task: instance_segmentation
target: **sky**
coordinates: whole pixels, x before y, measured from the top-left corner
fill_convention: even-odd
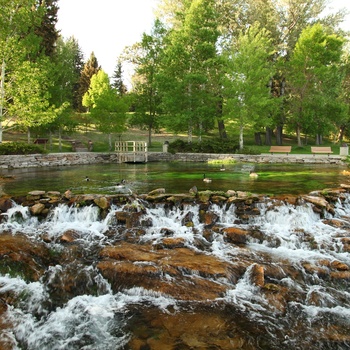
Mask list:
[[[61,34],[65,39],[74,36],[77,40],[84,54],[84,59],[87,60],[93,51],[99,64],[106,73],[111,77],[116,67],[118,57],[126,46],[130,46],[137,42],[141,41],[143,32],[150,33],[154,22],[154,10],[156,7],[157,0],[59,0],[58,22],[56,27],[60,30]],[[127,78],[127,74],[125,74],[124,79]]]
[[[64,38],[68,38],[73,35],[77,40],[84,54],[84,59],[87,60],[92,52],[94,52],[99,64],[111,78],[116,67],[118,57],[126,46],[130,46],[140,41],[144,32],[149,34],[152,28],[154,21],[154,11],[157,4],[157,0],[58,0],[58,6],[59,6],[57,27]],[[350,0],[332,0],[330,5],[335,9],[346,8],[350,14]],[[344,29],[350,30],[350,15],[348,15],[343,25]],[[129,76],[130,72],[124,71],[124,78],[128,86],[131,82]]]

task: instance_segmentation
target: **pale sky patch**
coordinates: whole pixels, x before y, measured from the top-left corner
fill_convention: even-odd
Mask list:
[[[126,46],[130,46],[140,41],[144,32],[149,34],[153,26],[155,18],[154,13],[158,0],[58,0],[59,7],[57,28],[61,31],[62,37],[67,38],[73,35],[77,40],[84,54],[84,60],[88,59],[93,50],[97,59],[103,70],[111,77],[115,69],[118,57]],[[346,8],[350,13],[350,0],[331,0],[330,7],[336,10],[342,8]],[[342,25],[343,28],[350,31],[350,15],[348,15],[345,22]],[[127,74],[124,78],[128,79]],[[130,80],[126,82],[130,84]]]

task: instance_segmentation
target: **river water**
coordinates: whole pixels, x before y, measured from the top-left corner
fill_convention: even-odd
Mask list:
[[[241,163],[229,164],[225,166],[225,171],[220,171],[221,166],[217,164],[173,162],[167,163],[156,162],[158,163],[132,164],[119,164],[87,165],[63,167],[31,168],[7,170],[2,171],[2,175],[10,175],[14,177],[14,181],[7,181],[1,185],[2,193],[15,195],[24,194],[32,190],[59,191],[63,192],[69,189],[76,193],[115,193],[115,185],[123,179],[127,181],[128,185],[132,191],[139,194],[148,192],[159,187],[164,187],[168,193],[184,193],[194,186],[201,190],[236,190],[273,195],[290,193],[295,194],[304,194],[310,191],[322,189],[329,187],[335,187],[350,178],[342,173],[345,167],[336,165],[304,164],[253,164]],[[249,177],[249,171],[255,171],[260,175],[256,180]],[[203,183],[203,174],[212,179],[212,183]],[[90,182],[84,180],[89,177]]]
[[[11,327],[0,329],[0,340],[6,340],[7,349],[48,350],[101,350],[130,349],[134,350],[237,349],[350,349],[350,279],[333,277],[350,270],[350,255],[343,242],[349,238],[350,216],[350,196],[346,195],[335,203],[333,216],[327,212],[315,212],[310,204],[292,205],[288,203],[275,204],[269,197],[255,204],[260,213],[243,222],[237,215],[237,205],[223,206],[213,204],[207,209],[218,217],[214,228],[203,225],[198,204],[169,208],[138,203],[134,206],[142,205],[142,220],[153,223],[145,228],[142,234],[128,231],[114,220],[116,213],[125,210],[122,205],[113,207],[106,217],[100,218],[97,207],[71,208],[63,205],[58,207],[44,221],[33,217],[26,207],[16,206],[8,211],[0,226],[1,234],[24,235],[31,242],[46,245],[53,254],[59,254],[65,258],[48,265],[38,280],[29,280],[20,273],[10,272],[0,274],[0,294],[2,302],[12,300],[4,317]],[[164,187],[169,191],[186,191],[195,184],[199,189],[238,190],[265,193],[303,193],[307,189],[318,189],[334,187],[348,179],[341,174],[342,167],[297,167],[261,165],[229,165],[223,173],[217,167],[191,164],[163,165],[133,165],[72,167],[60,169],[34,170],[30,169],[12,172],[16,179],[3,185],[3,191],[7,193],[26,191],[35,189],[62,190],[69,188],[76,192],[114,192],[116,183],[124,177],[133,192],[143,193],[158,187]],[[201,272],[178,266],[173,276],[166,268],[141,257],[130,264],[130,269],[138,267],[164,269],[161,279],[175,286],[179,281],[199,281],[214,284],[225,290],[219,296],[206,300],[194,297],[184,298],[161,292],[144,281],[135,281],[135,286],[123,285],[123,274],[117,288],[98,268],[102,250],[126,242],[134,246],[152,247],[153,254],[166,237],[181,241],[183,249],[204,256],[235,270],[243,260],[247,263],[239,277],[231,279],[224,274],[205,275]],[[255,232],[243,246],[225,240],[216,227],[229,227]],[[257,263],[265,268],[265,285],[263,289],[252,282],[252,271]],[[72,230],[79,233],[79,241],[72,245],[65,245],[58,239],[63,233]],[[257,180],[250,180],[248,174],[253,167],[260,175]],[[203,173],[213,178],[211,184],[204,184],[201,178]],[[80,281],[70,288],[71,281],[68,276]],[[185,220],[190,214],[192,225],[186,225]],[[312,181],[312,188],[301,181]],[[83,182],[84,176],[89,176],[90,181]],[[341,266],[339,272],[331,266]],[[268,288],[278,288],[271,292]]]

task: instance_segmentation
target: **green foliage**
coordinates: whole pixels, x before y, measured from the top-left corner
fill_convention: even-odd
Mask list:
[[[240,147],[242,150],[244,146],[243,137],[243,129],[248,123],[254,126],[255,131],[259,131],[263,127],[270,127],[271,117],[275,112],[278,99],[273,98],[268,88],[269,81],[275,73],[275,67],[273,66],[271,58],[274,52],[271,40],[267,31],[260,27],[259,23],[256,23],[246,30],[241,32],[237,41],[233,43],[231,48],[226,57],[227,73],[224,82],[224,94],[226,98],[225,109],[228,120],[237,119],[240,127]]]
[[[175,140],[175,141],[170,143],[168,150],[171,153],[183,153],[187,152],[192,153],[226,153],[231,154],[236,152],[239,146],[231,140],[224,140],[217,138],[211,139],[206,139],[200,142],[194,142],[190,143],[180,139]]]
[[[334,131],[334,127],[342,115],[342,104],[338,99],[340,93],[342,78],[339,67],[344,39],[334,34],[329,34],[327,28],[319,24],[308,27],[304,29],[299,38],[292,55],[291,59],[288,64],[289,71],[288,90],[289,95],[288,99],[289,119],[289,123],[294,126],[297,133],[298,141],[298,145],[301,145],[300,133],[303,132],[316,135],[322,135]]]
[[[10,142],[6,143],[1,143],[0,146],[0,155],[16,155],[35,154],[39,154],[46,153],[43,147],[33,144],[29,144],[22,142]]]

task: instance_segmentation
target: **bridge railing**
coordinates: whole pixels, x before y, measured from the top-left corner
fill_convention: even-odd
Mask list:
[[[118,155],[118,160],[120,163],[125,162],[147,162],[148,159],[147,154],[148,150],[147,146],[147,142],[139,141],[115,141],[115,151]]]

